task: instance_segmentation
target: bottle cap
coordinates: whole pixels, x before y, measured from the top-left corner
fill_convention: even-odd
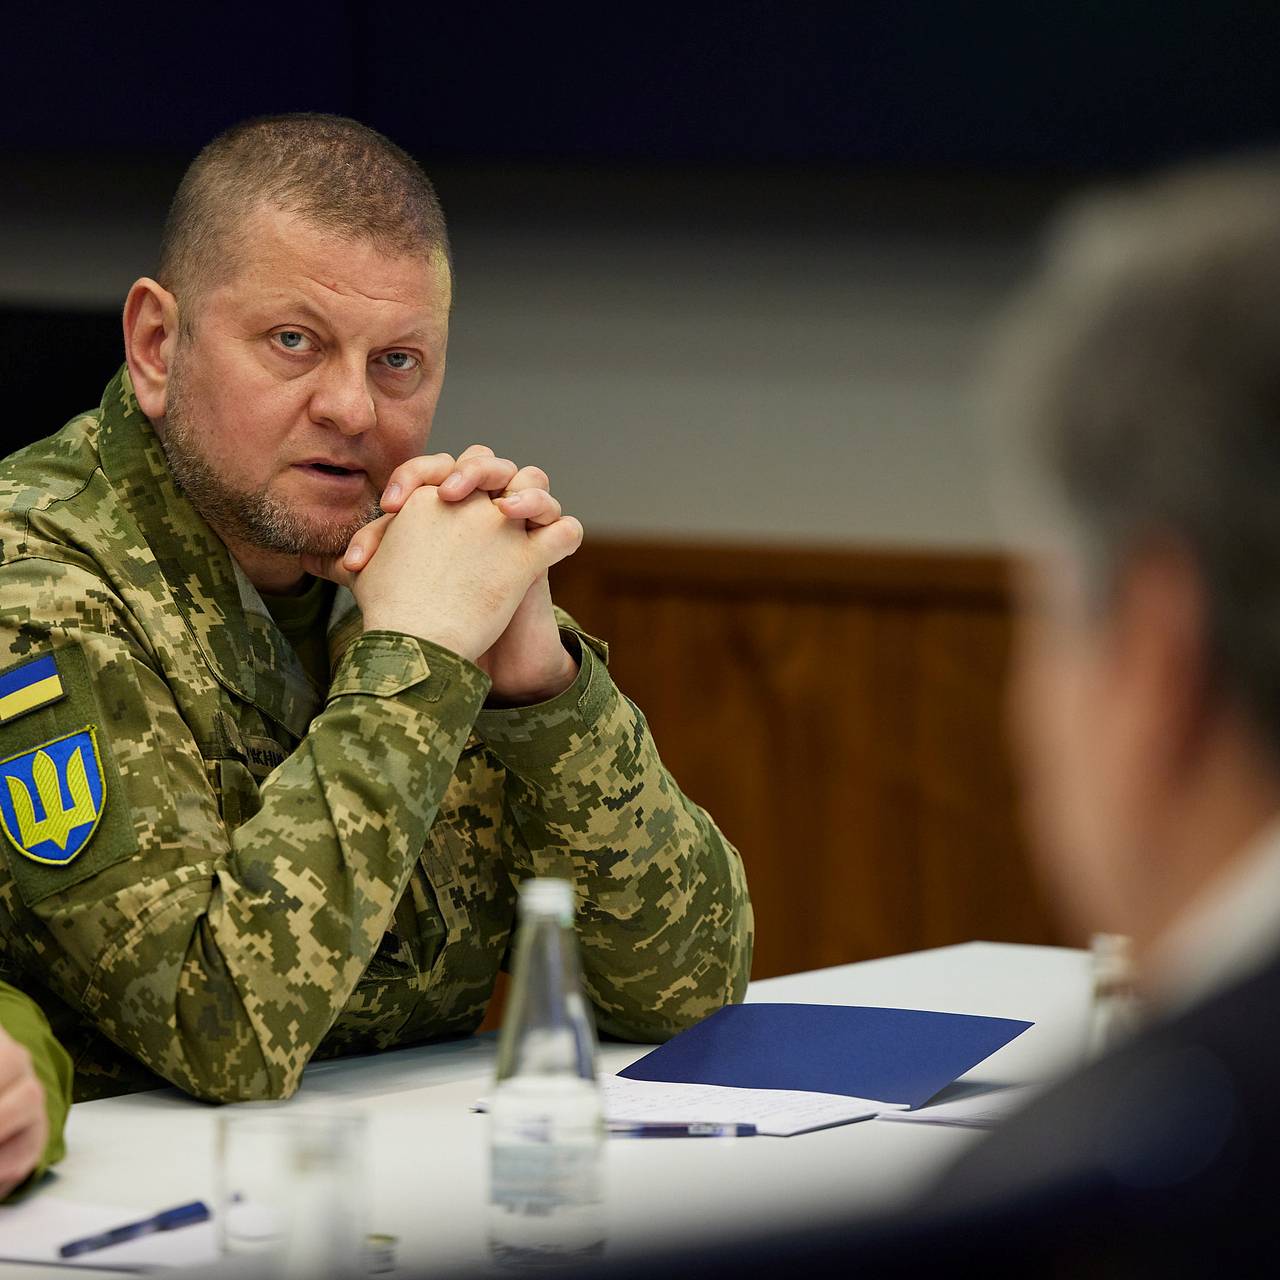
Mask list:
[[[523,881],[520,887],[520,915],[537,914],[554,916],[564,925],[572,924],[574,909],[572,885],[566,880],[551,878],[533,878]]]

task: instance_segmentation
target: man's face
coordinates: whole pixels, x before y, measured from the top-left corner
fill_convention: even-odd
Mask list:
[[[1129,873],[1141,835],[1134,826],[1134,806],[1144,767],[1136,755],[1129,694],[1116,659],[1114,634],[1107,618],[1095,616],[1083,585],[1081,572],[1068,555],[1044,555],[1024,568],[1008,711],[1014,759],[1022,786],[1023,803],[1037,869],[1069,923],[1087,930],[1127,931]]]
[[[234,550],[238,544],[285,554],[338,555],[358,528],[378,514],[378,500],[393,468],[425,449],[444,377],[450,295],[449,271],[441,256],[388,257],[366,242],[340,238],[279,209],[263,208],[249,219],[235,277],[203,293],[191,315],[178,297],[179,314],[194,321],[193,334],[181,338],[171,364],[163,419],[158,424],[173,473],[198,509]]]

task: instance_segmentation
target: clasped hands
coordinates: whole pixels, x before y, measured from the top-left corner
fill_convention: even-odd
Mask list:
[[[472,445],[455,460],[449,454],[422,455],[401,464],[389,477],[380,502],[384,514],[359,530],[340,558],[303,557],[307,571],[350,587],[361,609],[366,630],[383,629],[404,632],[437,643],[477,663],[493,680],[491,700],[508,705],[531,704],[555,696],[569,686],[577,676],[578,664],[563,646],[552,606],[546,570],[577,550],[583,536],[579,521],[562,514],[543,471],[496,457],[488,446]]]

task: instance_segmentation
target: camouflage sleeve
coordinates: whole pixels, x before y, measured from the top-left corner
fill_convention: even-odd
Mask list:
[[[5,841],[9,875],[0,874],[0,890],[14,919],[7,941],[23,964],[152,1070],[197,1096],[217,1100],[287,1096],[296,1089],[304,1066],[343,1007],[377,947],[424,842],[489,684],[481,671],[450,652],[404,635],[369,631],[353,642],[336,671],[327,702],[297,749],[262,783],[260,809],[232,831],[224,825],[200,748],[166,684],[151,640],[108,587],[82,567],[33,558],[5,566],[0,582],[7,604],[0,621],[0,666],[51,648],[68,689],[63,699],[0,727],[0,758],[75,727],[94,726],[107,788],[101,821],[84,852],[67,866],[42,866]]]
[[[11,1194],[17,1194],[32,1184],[50,1166],[62,1158],[65,1153],[63,1131],[71,1100],[73,1072],[70,1058],[54,1036],[42,1012],[35,1003],[7,983],[0,982],[0,1024],[12,1039],[27,1049],[31,1056],[33,1068],[42,1086],[48,1122],[48,1134],[41,1158],[27,1180]]]
[[[661,761],[642,714],[620,692],[607,672],[607,647],[579,632],[563,614],[565,640],[581,649],[581,670],[575,684],[555,699],[534,707],[481,711],[475,729],[507,769],[508,842],[514,877],[561,874],[575,883],[584,975],[601,1032],[636,1041],[660,1041],[744,995],[750,967],[753,918],[740,858],[706,813],[684,796]]]

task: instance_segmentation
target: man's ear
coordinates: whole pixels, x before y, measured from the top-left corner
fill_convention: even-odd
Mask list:
[[[1203,576],[1192,554],[1176,542],[1160,540],[1135,553],[1117,585],[1113,613],[1118,660],[1144,732],[1152,763],[1177,773],[1189,766],[1201,748],[1212,702],[1211,640],[1209,633],[1209,606]]]
[[[175,297],[152,279],[143,277],[133,284],[125,302],[123,324],[126,359],[136,396],[143,413],[154,422],[164,416],[170,374],[178,340],[178,309]]]

